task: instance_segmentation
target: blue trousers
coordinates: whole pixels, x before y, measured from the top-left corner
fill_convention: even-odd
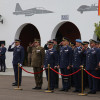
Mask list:
[[[97,91],[100,91],[100,79],[97,79]],[[100,68],[97,72],[98,76],[97,74],[97,77],[100,77]]]
[[[97,79],[93,78],[92,76],[88,75],[89,85],[90,90],[94,92],[96,92],[97,88]],[[97,76],[97,71],[93,70],[88,70],[92,75]]]
[[[13,63],[14,74],[15,78],[15,82],[18,83],[18,65],[14,64]],[[23,69],[19,68],[19,84],[21,84],[22,78],[22,70]]]
[[[50,78],[49,76],[50,80],[50,89],[53,90],[55,86],[55,74],[51,69],[50,72]],[[47,68],[46,72],[47,82],[48,80],[48,70]]]
[[[2,58],[1,56],[0,61],[1,71],[5,71],[6,69],[5,58]]]
[[[63,89],[69,89],[70,85],[70,81],[69,77],[65,76],[62,76],[62,81]],[[68,68],[61,68],[61,74],[68,75],[70,72],[71,71],[66,69]]]
[[[81,91],[81,71],[73,75],[74,82],[75,90]],[[75,72],[80,69],[76,68],[73,68],[73,72]]]
[[[57,88],[59,84],[59,75],[58,74],[54,72],[55,80],[55,88]],[[54,69],[58,72],[59,72],[59,69]]]

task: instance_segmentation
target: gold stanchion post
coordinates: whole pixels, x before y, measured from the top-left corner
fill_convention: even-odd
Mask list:
[[[44,92],[50,93],[54,92],[50,90],[50,64],[48,64],[48,90]]]
[[[83,73],[84,67],[82,65],[81,70],[81,93],[77,95],[84,96],[88,95],[85,93],[84,94],[83,83],[84,85],[83,80]]]
[[[15,90],[22,90],[22,88],[19,88],[19,69],[20,67],[18,63],[18,88],[15,88]]]

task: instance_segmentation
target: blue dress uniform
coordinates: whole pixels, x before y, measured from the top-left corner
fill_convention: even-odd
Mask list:
[[[76,72],[79,68],[80,70],[80,65],[82,65],[82,47],[80,46],[81,47],[77,47],[74,49],[73,56],[73,72]],[[81,90],[81,72],[79,72],[75,74],[74,77],[75,93],[76,92],[80,92]]]
[[[53,68],[58,65],[58,55],[56,50],[52,48],[53,49],[49,49],[46,51],[44,63],[45,68],[49,67],[48,66],[49,63],[50,65],[50,67]],[[50,71],[50,89],[53,90],[54,90],[55,84],[55,74],[53,73],[56,73],[51,70]],[[46,71],[47,81],[48,79],[48,70],[46,70]]]
[[[67,75],[70,73],[70,70],[67,69],[68,66],[72,65],[72,48],[68,46],[62,46],[60,49],[59,62],[59,64],[61,71],[62,74]],[[70,84],[69,77],[63,76],[62,77],[62,83],[63,87],[62,90],[68,90],[70,88]]]
[[[24,58],[24,48],[23,47],[19,45],[20,46],[16,46],[13,48],[11,48],[11,44],[8,49],[8,51],[13,52],[13,62],[12,60],[14,72],[15,78],[15,83],[18,84],[18,63],[23,64]],[[19,83],[21,86],[22,73],[22,69],[20,67],[19,74]]]
[[[97,91],[100,91],[100,79],[98,79],[97,82]],[[97,77],[100,77],[100,66],[98,66],[97,75],[98,73]],[[98,48],[98,52],[100,53],[100,48]]]
[[[1,71],[5,72],[6,67],[5,63],[6,55],[5,57],[6,49],[5,47],[0,47],[0,59]]]
[[[87,50],[86,55],[86,70],[88,70],[92,75],[97,76],[96,66],[97,68],[99,61],[100,63],[100,51],[96,48],[91,48]],[[89,83],[90,93],[96,93],[97,85],[97,79],[93,78],[94,77],[89,76]]]
[[[82,52],[83,53],[82,60],[82,64],[84,67],[85,69],[86,67],[86,53],[89,48],[90,47],[85,47]],[[88,74],[84,71],[83,75],[84,77],[83,82],[84,80],[84,90],[86,86],[87,88],[89,86],[88,81]],[[83,41],[82,45],[84,46],[90,43],[87,41]]]
[[[55,88],[58,88],[59,86],[59,74],[55,73]],[[60,50],[59,45],[54,45],[53,47],[56,51],[57,49],[58,56],[59,58],[59,48]],[[54,69],[58,72],[59,72],[59,69],[58,68]],[[58,41],[55,39],[53,39],[53,41]]]
[[[74,87],[74,78],[72,74],[71,79],[71,86]],[[74,54],[73,56],[74,50],[74,48],[72,48],[72,60],[74,56]],[[73,73],[73,68],[71,66],[71,70],[70,73]],[[76,46],[74,44],[71,45]]]

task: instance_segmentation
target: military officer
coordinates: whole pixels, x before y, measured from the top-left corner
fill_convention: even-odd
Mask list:
[[[48,66],[49,63],[50,65],[50,67],[54,69],[56,69],[56,68],[58,64],[58,56],[57,52],[53,47],[53,41],[49,41],[47,45],[48,45],[48,50],[46,52],[45,56],[44,67],[47,68]],[[55,71],[54,73],[51,69],[50,72],[50,90],[54,90],[55,86]],[[48,70],[46,70],[46,75],[48,81]]]
[[[66,75],[70,74],[70,67],[72,64],[72,48],[68,46],[69,44],[69,39],[68,39],[65,37],[63,37],[62,41],[62,45],[63,45],[60,49],[59,62],[59,66],[62,74]],[[69,77],[62,76],[62,81],[63,89],[62,87],[61,91],[66,91],[67,92],[70,87],[70,81]]]
[[[53,43],[54,43],[53,47],[57,52],[59,57],[59,49],[60,49],[58,44],[57,43],[57,39],[53,39]],[[59,86],[59,76],[56,72],[55,74],[55,88],[58,88]],[[58,72],[59,72],[59,70],[56,66],[55,70]]]
[[[2,41],[0,49],[0,59],[1,71],[5,72],[6,68],[5,60],[6,58],[5,52],[6,54],[6,48],[4,43]]]
[[[73,59],[73,54],[75,47],[75,43],[71,42],[71,45],[70,43],[72,50],[72,57]],[[71,77],[71,86],[74,87],[74,83],[73,74]],[[73,73],[73,68],[71,67],[70,71],[71,70],[70,72]]]
[[[34,73],[39,72],[42,70],[43,70],[44,60],[45,53],[44,48],[40,46],[40,40],[39,39],[35,39],[34,43],[34,47],[32,49],[32,55],[31,66],[33,67]],[[38,74],[34,74],[36,86],[33,88],[31,89],[37,89],[38,90],[42,88],[43,79],[42,74],[44,73],[40,73]]]
[[[83,53],[82,60],[82,64],[84,67],[85,69],[86,67],[86,53],[89,48],[89,46],[88,48],[89,42],[87,41],[83,41],[82,44],[83,45],[82,52]],[[88,77],[87,73],[84,72],[84,90],[86,86],[87,88],[88,86]]]
[[[15,42],[11,43],[13,44],[9,46],[8,50],[9,52],[13,52],[13,62],[12,60],[14,72],[15,78],[15,82],[11,84],[13,85],[11,86],[17,86],[18,84],[18,64],[19,62],[20,66],[22,66],[24,59],[24,49],[20,44],[21,41],[18,39],[16,39]],[[21,80],[22,82],[21,78],[22,80],[22,70],[20,67],[19,70],[20,68],[19,73],[19,85],[21,85]],[[12,45],[15,44],[15,45],[12,49]]]
[[[73,72],[77,72],[76,71],[81,68],[80,67],[82,64],[82,49],[81,45],[82,41],[80,39],[76,39],[76,48],[74,50],[73,54],[73,58],[72,62],[73,66],[72,65],[73,69]],[[81,92],[81,72],[79,72],[74,75],[74,80],[75,90],[72,92]]]
[[[87,50],[86,55],[86,70],[88,70],[92,75],[97,76],[97,66],[100,66],[100,50],[99,52],[97,48],[95,48],[95,40],[91,39],[90,42],[90,49]],[[91,76],[89,76],[89,85],[90,91],[87,93],[91,94],[95,94],[97,89],[97,79],[96,79]]]

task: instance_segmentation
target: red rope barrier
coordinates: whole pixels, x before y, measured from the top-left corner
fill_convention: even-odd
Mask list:
[[[81,69],[80,69],[75,72],[71,74],[65,75],[60,73],[56,71],[52,68],[51,69],[51,70],[58,74],[62,76],[71,76],[79,72]]]
[[[21,69],[28,73],[33,74],[38,74],[44,71],[45,69],[46,71],[46,68],[43,70],[42,71],[33,73],[34,72],[30,72],[26,70],[22,67],[20,67]]]
[[[86,70],[85,71],[86,73],[94,78],[99,79],[100,79],[100,77],[97,77],[93,75]]]

